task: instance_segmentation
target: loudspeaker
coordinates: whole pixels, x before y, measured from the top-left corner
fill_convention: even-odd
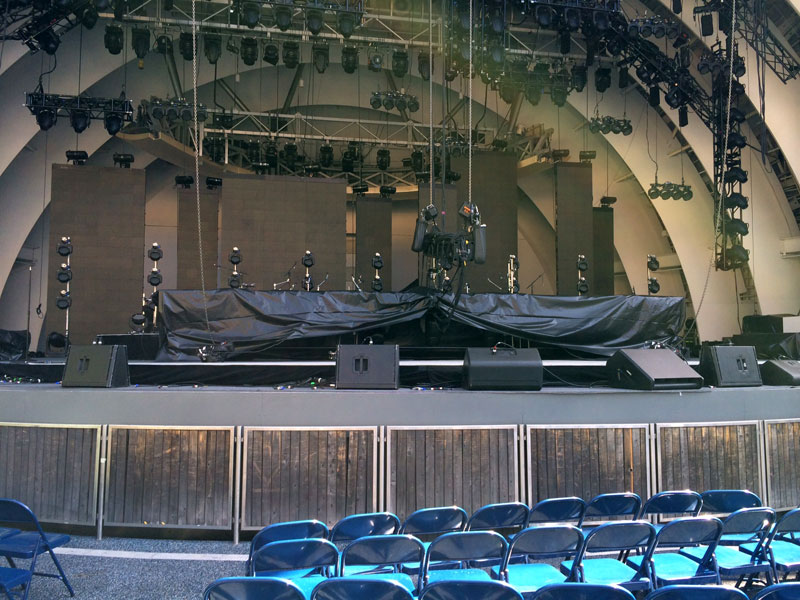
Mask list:
[[[618,351],[607,361],[606,368],[609,385],[620,388],[642,390],[700,389],[703,384],[703,378],[682,359],[669,349],[632,349]]]
[[[98,345],[75,345],[70,347],[62,379],[62,387],[125,387],[130,385],[127,354],[127,347],[120,345]]]
[[[467,348],[464,360],[464,384],[467,390],[540,390],[543,383],[543,367],[541,358],[538,350],[530,348],[515,348],[494,347],[490,348]]]
[[[701,16],[700,21],[701,35],[705,37],[713,35],[714,31],[713,20],[711,14],[705,14]]]
[[[765,385],[778,386],[800,386],[800,361],[785,359],[779,360],[770,360],[765,362],[760,369],[762,380]]]
[[[336,373],[336,389],[399,389],[399,347],[395,345],[339,345],[337,350]]]
[[[750,387],[762,385],[755,349],[753,346],[706,346],[701,347],[700,362],[697,370],[703,377],[707,385],[719,387]]]

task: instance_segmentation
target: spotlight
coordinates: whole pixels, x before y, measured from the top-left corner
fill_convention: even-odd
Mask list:
[[[342,171],[347,173],[351,173],[354,171],[355,161],[355,152],[349,149],[343,152],[341,162]]]
[[[252,29],[256,27],[260,21],[261,13],[260,5],[254,2],[244,2],[241,8],[240,16],[242,21],[248,28]]]
[[[611,84],[611,70],[605,67],[601,67],[596,70],[595,75],[595,88],[598,93],[603,93],[609,89]]]
[[[259,55],[258,41],[254,38],[250,37],[246,37],[241,40],[240,49],[240,53],[243,63],[248,66],[253,66],[258,59]]]
[[[675,40],[679,37],[680,29],[679,25],[674,22],[669,22],[666,26],[666,37],[671,40]]]
[[[114,153],[112,158],[113,160],[113,164],[117,165],[121,168],[130,168],[130,166],[134,161],[134,155],[129,153]]]
[[[424,166],[424,159],[423,154],[420,150],[415,150],[410,154],[411,164],[412,169],[415,173],[423,171]]]
[[[749,251],[744,248],[743,246],[736,244],[727,249],[726,256],[729,262],[733,266],[740,266],[749,261]]]
[[[171,38],[165,35],[159,35],[156,39],[156,51],[160,54],[165,55],[173,53],[173,47]]]
[[[407,99],[408,112],[414,113],[418,111],[420,107],[419,101],[416,96],[409,96]]]
[[[115,25],[107,25],[105,29],[104,40],[104,44],[109,53],[113,55],[117,55],[121,53],[124,43],[124,33],[122,27]]]
[[[181,32],[179,39],[179,51],[184,60],[189,61],[193,60],[193,47],[192,34],[188,32]]]
[[[739,132],[734,131],[728,134],[728,141],[729,147],[735,147],[740,149],[744,149],[747,144],[747,138]]]
[[[567,28],[571,31],[576,31],[580,28],[581,22],[581,18],[580,11],[576,8],[566,8],[564,15],[564,21]]]
[[[579,277],[576,287],[577,293],[580,295],[584,295],[588,293],[589,289],[588,283],[584,277]]]
[[[345,46],[342,50],[341,64],[345,73],[352,74],[357,70],[359,61],[358,52],[358,47],[354,46]]]
[[[749,204],[748,199],[739,192],[734,192],[725,198],[724,203],[724,207],[727,209],[739,209],[744,210],[748,208]]]
[[[388,111],[394,110],[395,104],[395,99],[394,95],[390,92],[383,95],[383,107]]]
[[[176,186],[180,186],[184,189],[188,189],[194,182],[194,178],[191,176],[183,175],[179,175],[175,177],[175,182]]]
[[[617,202],[617,197],[606,196],[602,196],[600,200],[601,206],[605,208],[609,208],[610,207]]]
[[[306,25],[311,34],[315,36],[321,32],[325,23],[323,10],[316,8],[308,8],[306,11]]]
[[[362,181],[362,182],[355,184],[351,186],[352,192],[357,195],[363,195],[367,193],[369,189],[369,185]]]
[[[208,190],[214,190],[222,187],[222,183],[223,183],[221,178],[213,177],[206,177],[205,183]]]
[[[685,185],[683,185],[683,199],[684,201],[688,201],[692,199],[693,197],[693,192],[691,186]]]
[[[275,25],[282,31],[284,32],[291,28],[293,23],[293,15],[291,7],[284,5],[275,6],[274,13]]]
[[[312,58],[316,71],[321,74],[325,72],[329,64],[329,48],[328,44],[314,44],[312,48]]]
[[[228,282],[229,287],[233,289],[238,289],[242,287],[242,278],[241,273],[237,272],[233,272],[229,277]]]
[[[99,18],[96,6],[88,5],[84,10],[81,16],[81,22],[83,26],[90,30],[95,26]]]
[[[643,20],[639,22],[639,32],[641,36],[646,38],[650,37],[653,33],[653,28],[652,21],[648,20]]]
[[[432,67],[432,55],[426,52],[420,52],[418,56],[418,71],[420,76],[424,81],[428,81],[430,78],[433,70]]]
[[[632,127],[631,121],[628,119],[623,119],[622,121],[621,132],[624,136],[630,136],[632,133],[633,128]]]
[[[204,43],[204,53],[209,63],[213,65],[217,63],[221,55],[221,42],[222,44],[221,35],[209,33],[204,35],[203,39]]]
[[[588,262],[585,255],[578,255],[576,263],[576,267],[578,271],[583,272],[588,270]]]
[[[549,6],[542,5],[538,5],[535,10],[535,14],[537,22],[540,27],[545,29],[549,28],[552,24],[553,20],[553,12]]]
[[[279,49],[277,45],[273,43],[269,43],[265,45],[263,59],[266,62],[272,65],[277,65],[279,58]]]
[[[397,190],[395,186],[385,185],[380,186],[380,193],[381,197],[387,198],[395,194]],[[373,260],[373,267],[379,269],[383,267],[375,267]]]
[[[178,117],[178,112],[179,106],[175,100],[169,103],[166,107],[166,116],[169,121],[175,121]]]
[[[380,72],[382,68],[382,55],[378,52],[374,51],[370,53],[368,60],[368,70],[375,72]]]
[[[658,21],[654,22],[653,27],[653,35],[656,39],[660,39],[665,37],[666,33],[666,26],[663,21]]]
[[[122,114],[114,112],[106,112],[104,116],[104,125],[109,135],[115,135],[121,130],[123,123],[123,118]]]
[[[372,259],[372,267],[377,270],[381,270],[384,266],[384,262],[381,254],[376,252],[375,256]],[[381,192],[383,195],[383,188],[388,186],[382,186]],[[393,190],[390,194],[394,194]]]
[[[132,47],[138,59],[138,68],[143,69],[144,65],[143,60],[148,52],[150,45],[150,34],[149,30],[145,29],[134,28],[132,31]]]
[[[68,342],[67,338],[63,334],[53,331],[48,335],[47,340],[47,344],[48,348],[64,348],[67,346]]]
[[[686,103],[686,97],[682,90],[677,86],[670,89],[665,96],[665,100],[668,105],[669,106],[674,109],[677,109],[681,106]]]
[[[746,120],[746,116],[742,110],[733,106],[730,110],[730,121],[741,124]]]
[[[655,272],[660,268],[660,263],[655,255],[647,255],[647,270]]]
[[[406,94],[396,94],[394,99],[395,101],[395,105],[398,111],[405,111],[407,108],[408,99]]]
[[[86,110],[80,109],[70,110],[70,123],[75,132],[79,134],[86,130],[90,124],[90,113]]]
[[[658,294],[661,288],[659,283],[657,279],[651,276],[648,280],[648,292],[651,294]]]
[[[154,242],[148,251],[148,258],[153,261],[156,262],[163,258],[163,251],[158,242]]]
[[[582,65],[577,65],[573,67],[571,76],[572,80],[572,86],[576,91],[580,93],[584,90],[587,83],[587,68]]]
[[[735,218],[727,218],[725,224],[726,234],[730,236],[746,236],[749,232],[749,225],[741,219]]]
[[[147,280],[150,285],[154,287],[160,286],[163,281],[163,278],[161,272],[157,267],[153,267],[153,268],[148,275]]]
[[[343,12],[339,14],[338,21],[338,29],[340,34],[346,39],[351,37],[360,19],[357,15],[351,12]]]
[[[565,55],[571,53],[571,35],[569,30],[563,29],[559,34],[560,52]]]
[[[61,310],[66,310],[70,308],[72,303],[70,295],[67,290],[61,290],[56,300],[56,307]]]
[[[652,183],[648,191],[648,195],[650,199],[656,199],[659,197],[660,193],[660,188],[657,183]]]
[[[66,283],[72,280],[72,272],[70,267],[71,266],[65,263],[62,263],[57,271],[56,275],[57,279],[60,283]]]
[[[392,71],[395,77],[402,78],[408,73],[409,63],[409,56],[407,50],[395,50],[392,55]]]
[[[589,151],[579,151],[579,158],[580,162],[590,162],[596,158],[596,151],[593,150]]]
[[[34,37],[41,49],[51,56],[55,54],[60,44],[60,39],[52,30],[48,28],[35,35]]]
[[[606,135],[611,133],[612,125],[614,121],[611,117],[605,116],[600,122],[600,127],[599,125],[600,132]]]
[[[684,127],[688,126],[689,122],[688,117],[688,108],[685,104],[679,108],[679,127]]]
[[[293,69],[299,65],[299,59],[300,51],[298,42],[288,41],[284,42],[282,51],[283,53],[283,61],[286,68]]]
[[[673,186],[670,182],[666,182],[661,185],[660,193],[660,197],[665,200],[671,198],[673,193]]]
[[[381,92],[376,91],[372,93],[370,101],[370,106],[374,109],[380,109],[382,105],[382,96]]]
[[[73,248],[70,236],[63,236],[59,241],[57,248],[57,253],[59,256],[66,257],[71,255],[73,251]]]
[[[390,150],[383,148],[378,150],[377,155],[377,165],[378,169],[384,171],[390,168]]]
[[[229,262],[235,266],[241,263],[243,257],[239,248],[234,246],[229,256]]]
[[[298,149],[296,143],[291,142],[284,145],[283,153],[283,158],[287,166],[290,170],[294,171],[295,169],[298,158]]]
[[[321,167],[327,168],[331,167],[333,163],[333,148],[329,144],[325,144],[319,147],[319,162]]]
[[[747,172],[737,165],[728,169],[725,173],[724,179],[725,183],[738,183],[743,184],[747,182],[748,178]]]
[[[57,116],[55,111],[50,108],[42,108],[35,111],[36,120],[41,130],[45,131],[50,129],[57,122]]]
[[[660,104],[660,89],[655,85],[649,88],[648,97],[648,102],[651,107],[658,107]]]

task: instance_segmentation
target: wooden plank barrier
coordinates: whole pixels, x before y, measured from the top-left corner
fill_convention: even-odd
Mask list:
[[[232,527],[234,455],[234,427],[158,427],[110,426],[104,510],[104,525],[120,525],[150,527],[228,529]]]
[[[452,505],[461,506],[470,514],[483,505],[500,502],[517,501],[519,497],[518,467],[519,463],[517,426],[513,426],[457,427],[387,427],[387,509],[403,519],[419,508]]]
[[[98,480],[100,452],[100,425],[44,425],[0,423],[0,497],[13,498],[28,505],[42,522],[82,525],[94,525],[96,521]]]
[[[761,440],[758,421],[744,422],[672,424],[657,424],[657,468],[658,490],[671,490],[690,489],[700,492],[711,489],[749,489],[764,498]]]
[[[791,509],[797,507],[800,502],[800,463],[798,459],[800,455],[800,420],[773,420],[764,422],[764,427],[766,454],[766,477],[768,493],[767,499],[761,498],[776,510]]]
[[[619,426],[547,426],[529,425],[526,432],[527,453],[528,503],[532,506],[540,500],[557,497],[576,496],[588,501],[598,494],[631,491],[646,499],[650,493],[650,450],[648,440],[648,425],[639,424]]]
[[[324,428],[280,428],[244,427],[242,498],[242,530],[254,530],[275,522],[309,519],[319,519],[330,526],[346,515],[376,511],[378,507],[378,427]]]

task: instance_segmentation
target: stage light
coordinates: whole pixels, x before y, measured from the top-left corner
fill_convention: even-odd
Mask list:
[[[36,109],[35,115],[37,123],[41,130],[45,131],[50,129],[57,121],[57,114],[53,109],[49,108]]]
[[[395,186],[385,185],[380,186],[380,193],[381,197],[387,198],[395,194],[397,190]],[[375,266],[375,261],[373,258],[373,268],[379,269],[382,268],[382,260],[381,262],[381,266]]]
[[[409,56],[407,50],[394,50],[392,57],[392,71],[395,77],[402,78],[408,73],[409,63]]]
[[[660,263],[655,255],[647,255],[647,270],[655,272],[660,268]]]
[[[277,65],[279,58],[279,49],[277,45],[273,43],[269,43],[265,45],[263,59],[266,62],[272,65]]]
[[[633,130],[631,122],[629,119],[623,119],[621,122],[621,133],[625,136],[630,136]]]
[[[229,262],[233,265],[237,265],[241,263],[243,257],[239,248],[234,246],[231,251],[229,255]]]
[[[545,29],[549,28],[552,24],[553,20],[553,14],[552,10],[549,6],[541,5],[536,6],[535,14],[537,22],[540,27]]]
[[[315,265],[315,259],[313,254],[310,250],[306,250],[302,258],[301,259],[301,263],[305,269],[309,269]]]
[[[748,178],[747,171],[738,166],[730,167],[725,173],[724,178],[725,183],[738,183],[743,184],[747,182]]]
[[[122,20],[128,10],[127,0],[113,0],[113,7],[114,19],[118,20]]]
[[[414,150],[410,156],[412,169],[415,173],[423,170],[424,166],[424,157],[422,152],[418,150]]]
[[[276,169],[278,164],[278,151],[277,146],[274,141],[269,141],[266,146],[265,151],[265,162],[267,166],[271,169]]]
[[[64,257],[70,256],[73,252],[73,248],[70,236],[62,236],[59,241],[56,250],[58,255]]]
[[[368,184],[362,181],[358,183],[351,186],[352,192],[357,195],[362,195],[362,196],[368,192],[369,188]]]
[[[734,131],[728,133],[728,146],[743,149],[747,146],[747,138],[739,132]]]
[[[659,283],[657,279],[651,276],[648,280],[648,292],[651,294],[658,294],[661,288]]]
[[[121,168],[130,168],[130,166],[134,161],[134,155],[129,153],[114,153],[112,156],[113,164],[117,165]]]
[[[133,28],[131,33],[132,37],[131,41],[133,49],[138,59],[138,68],[143,70],[144,64],[143,59],[148,53],[150,46],[150,31],[146,29]]]
[[[683,199],[684,201],[688,201],[692,199],[693,197],[693,191],[690,185],[683,185]]]
[[[638,20],[631,20],[628,25],[628,35],[631,37],[638,37],[640,33],[640,28]]]
[[[284,5],[279,5],[274,8],[274,14],[275,24],[280,30],[284,32],[290,29],[293,23],[293,13],[291,7]]]
[[[61,310],[66,310],[70,308],[72,303],[70,295],[67,290],[61,290],[56,300],[56,307]]]
[[[583,150],[579,152],[579,162],[590,162],[596,158],[596,151],[592,150],[591,151],[587,150]]]
[[[221,187],[223,182],[221,178],[215,177],[206,177],[205,183],[208,190],[213,190],[217,189]]]
[[[358,47],[354,46],[345,46],[342,50],[341,64],[345,73],[352,74],[357,70],[359,61],[358,52]]]
[[[89,30],[93,29],[97,22],[99,18],[98,12],[96,7],[90,4],[83,10],[81,17],[81,22],[84,27]]]
[[[179,175],[175,177],[175,182],[176,186],[180,186],[184,189],[188,189],[194,182],[194,178],[191,176],[183,175]]]
[[[564,29],[559,34],[560,52],[565,55],[571,53],[571,35],[568,30]]]
[[[229,277],[228,284],[231,289],[238,289],[242,287],[242,278],[241,273],[233,272]]]
[[[351,173],[354,171],[355,161],[355,154],[353,150],[349,149],[343,152],[341,162],[342,171],[347,173]]]
[[[567,28],[571,31],[576,31],[580,28],[581,24],[581,16],[580,11],[576,8],[566,8],[564,15],[564,21]]]
[[[741,219],[735,218],[726,219],[725,230],[726,228],[726,234],[730,236],[744,236],[748,235],[749,231],[749,225]]]
[[[609,17],[608,13],[603,10],[599,10],[594,13],[594,25],[598,32],[602,33],[609,29],[610,24]]]
[[[188,32],[182,32],[179,37],[179,51],[184,60],[189,61],[193,60],[193,51],[192,34]]]
[[[221,55],[221,46],[222,42],[220,34],[216,34],[208,33],[203,36],[204,48],[204,53],[209,63],[213,65],[217,63]]]
[[[724,201],[724,205],[726,209],[739,209],[744,210],[748,208],[749,204],[748,199],[739,192],[734,192],[727,196]]]
[[[163,282],[163,278],[161,272],[157,267],[153,267],[148,275],[147,280],[150,285],[154,287],[159,286]]]
[[[329,144],[325,144],[319,147],[319,162],[322,167],[327,168],[331,167],[333,163],[333,148]]]
[[[672,9],[675,14],[680,14],[682,11],[682,0],[672,0]]]
[[[588,270],[588,262],[585,255],[578,255],[576,263],[576,267],[578,271],[583,272]]]
[[[248,28],[252,29],[256,27],[260,21],[261,13],[260,5],[254,2],[243,2],[240,13],[242,21]]]
[[[372,93],[370,101],[370,106],[374,109],[380,109],[382,105],[382,96],[381,92],[376,91]]]
[[[290,142],[285,144],[283,150],[283,158],[288,168],[294,172],[298,158],[298,147],[294,142]]]
[[[311,7],[306,9],[306,26],[311,34],[315,36],[321,32],[325,23],[323,10]]]
[[[587,68],[582,65],[576,65],[572,68],[571,79],[572,83],[572,87],[578,92],[582,92],[584,90],[587,83],[588,76],[587,75]]]
[[[418,56],[418,71],[420,76],[424,81],[428,81],[430,78],[433,70],[432,67],[432,55],[426,52],[420,52]]]
[[[354,32],[355,29],[358,24],[359,18],[357,15],[351,12],[340,12],[338,19],[338,29],[340,34],[346,39],[350,38]]]
[[[253,66],[259,57],[258,41],[254,38],[250,37],[246,37],[241,40],[240,49],[240,53],[243,63],[248,66]]]
[[[688,126],[689,122],[688,117],[688,109],[686,105],[684,105],[679,108],[679,127],[684,127]]]
[[[601,121],[596,118],[593,117],[590,121],[588,126],[591,133],[595,134],[599,132],[600,131],[600,127]]]
[[[121,130],[123,123],[123,117],[120,113],[114,112],[106,112],[104,116],[104,125],[109,135],[115,135]]]
[[[406,94],[395,94],[394,100],[395,102],[395,106],[397,110],[401,112],[406,110],[407,106],[407,98],[408,98]]]
[[[743,246],[736,244],[726,250],[726,256],[731,265],[742,265],[748,262],[749,258],[749,251],[744,248]]]
[[[395,98],[393,93],[388,92],[383,95],[383,107],[388,111],[392,111],[395,107]]]
[[[605,67],[601,67],[595,70],[595,88],[598,93],[602,93],[606,92],[609,88],[611,84],[611,70]]]
[[[283,43],[282,54],[284,66],[290,69],[296,68],[299,64],[300,50],[298,42],[288,41]]]
[[[380,72],[382,68],[382,56],[379,52],[375,51],[371,51],[368,58],[368,70],[375,72]]]
[[[617,202],[617,197],[606,196],[602,196],[604,197],[601,197],[600,202],[601,206],[605,208],[609,208],[610,207]]]
[[[669,22],[666,26],[666,37],[671,40],[676,40],[680,33],[680,27],[677,23],[673,22]]]
[[[551,88],[551,100],[555,106],[562,107],[566,104],[568,93],[566,82],[569,80],[567,72],[562,70],[560,79],[562,79],[562,83],[554,84]]]
[[[72,272],[70,267],[71,266],[63,262],[60,267],[57,271],[57,280],[61,283],[66,283],[72,280]]]
[[[659,197],[660,193],[660,186],[656,183],[652,183],[648,191],[648,195],[650,199],[656,199]]]
[[[407,98],[408,112],[414,113],[418,111],[420,107],[419,101],[416,96],[410,96]]]
[[[639,22],[639,32],[642,37],[647,38],[653,35],[653,25],[651,20],[646,19]]]
[[[668,106],[674,109],[678,109],[681,106],[685,104],[687,100],[686,96],[683,92],[678,86],[674,86],[669,90],[665,96],[665,100]]]
[[[79,134],[86,130],[89,127],[91,119],[88,111],[81,109],[70,110],[70,123],[75,132]]]
[[[51,56],[55,54],[60,44],[60,39],[51,29],[47,28],[35,35],[34,38],[38,44],[39,48]]]
[[[166,107],[166,116],[167,120],[172,121],[176,120],[179,115],[179,104],[173,99]]]
[[[577,293],[580,295],[584,295],[588,293],[589,289],[588,283],[584,277],[579,277],[576,287]]]
[[[660,195],[661,199],[665,199],[666,200],[672,198],[673,186],[670,182],[666,182],[661,185],[660,191]]]
[[[665,37],[666,33],[666,26],[663,21],[658,20],[653,23],[653,35],[656,39],[660,39]]]
[[[312,48],[312,58],[316,71],[321,74],[325,72],[329,64],[330,58],[329,59],[330,53],[328,44],[314,44]]]
[[[610,133],[612,128],[612,124],[614,120],[608,116],[604,116],[600,122],[599,126],[600,132],[606,135]]]
[[[124,31],[120,26],[114,25],[107,25],[105,29],[104,38],[104,44],[109,53],[113,55],[117,55],[121,53],[124,43]]]
[[[525,97],[533,106],[537,106],[541,100],[542,90],[541,86],[537,83],[532,83],[527,86],[525,90]]]
[[[377,161],[376,161],[378,169],[384,171],[390,168],[390,150],[383,148],[377,151]]]
[[[154,242],[148,251],[148,255],[149,259],[155,262],[160,261],[163,257],[163,251],[158,242]]]
[[[654,85],[649,88],[648,95],[648,104],[652,107],[658,107],[660,104],[660,90],[657,85]]]
[[[730,121],[733,123],[738,123],[740,124],[745,122],[746,118],[744,112],[740,109],[736,107],[731,107],[729,113]]]

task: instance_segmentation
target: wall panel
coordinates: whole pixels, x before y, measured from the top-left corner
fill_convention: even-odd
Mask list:
[[[178,188],[177,269],[177,289],[201,289],[196,190],[193,185],[190,189]],[[203,253],[203,269],[206,289],[216,289],[223,280],[227,286],[227,271],[220,272],[216,266],[219,261],[218,238],[219,203],[220,193],[218,189],[208,190],[203,186],[200,191],[200,213]],[[227,266],[227,250],[224,257]],[[170,256],[165,256],[165,260],[171,260]]]
[[[781,420],[779,421],[765,421],[764,425],[766,456],[766,475],[768,492],[766,501],[769,505],[777,510],[796,508],[800,503],[800,464],[797,459],[800,455],[800,420]]]

